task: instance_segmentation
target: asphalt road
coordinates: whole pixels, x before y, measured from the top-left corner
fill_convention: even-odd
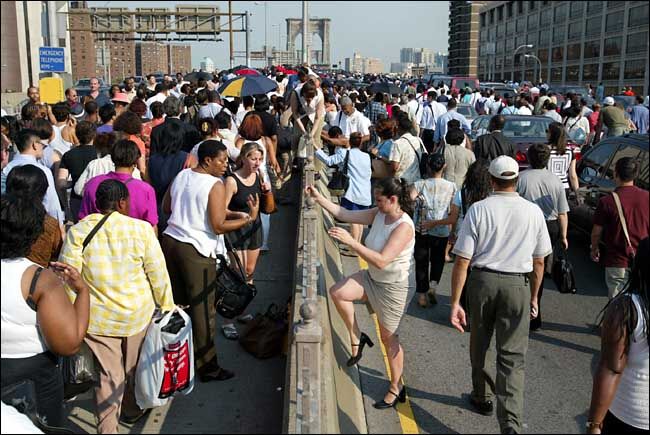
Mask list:
[[[603,269],[589,260],[588,242],[576,234],[570,233],[569,255],[576,272],[578,291],[575,295],[558,293],[550,277],[545,279],[545,289],[542,302],[543,324],[541,330],[531,333],[526,363],[526,381],[524,431],[528,433],[583,433],[591,395],[592,375],[599,354],[600,344],[598,333],[594,326],[599,313],[608,300]],[[496,416],[486,417],[472,411],[468,403],[468,395],[471,390],[471,369],[469,359],[469,333],[462,334],[451,328],[449,321],[449,301],[452,264],[446,265],[438,296],[438,306],[423,309],[412,301],[402,325],[400,337],[405,351],[405,380],[415,421],[420,433],[499,433]],[[377,411],[371,404],[381,399],[388,385],[385,367],[379,345],[365,351],[360,367],[369,433],[403,433],[398,414],[395,410]],[[373,322],[364,306],[357,306],[357,316],[362,329],[377,343],[378,339]],[[346,275],[358,269],[357,259],[344,258]],[[490,366],[494,369],[494,360]]]

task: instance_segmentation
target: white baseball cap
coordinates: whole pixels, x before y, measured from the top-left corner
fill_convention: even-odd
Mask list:
[[[611,97],[609,96],[605,98],[604,97],[603,104],[607,106],[609,105],[613,105],[615,104],[615,100]]]
[[[518,176],[519,170],[519,166],[516,160],[508,156],[502,155],[491,161],[489,168],[489,173],[496,178],[504,180],[510,180],[514,179]]]

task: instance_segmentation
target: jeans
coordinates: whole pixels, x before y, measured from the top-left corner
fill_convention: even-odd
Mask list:
[[[439,237],[423,234],[416,233],[414,254],[416,267],[416,291],[419,293],[426,293],[429,289],[429,282],[434,281],[439,282],[445,265],[445,253],[448,237]]]
[[[37,415],[49,426],[63,427],[63,407],[64,391],[62,374],[58,364],[58,358],[49,351],[30,357],[13,359],[4,357],[1,361],[2,366],[1,375],[1,386],[4,388],[25,380],[32,381],[34,385]]]

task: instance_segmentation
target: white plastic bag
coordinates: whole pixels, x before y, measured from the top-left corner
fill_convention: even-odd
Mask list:
[[[156,316],[149,325],[145,339],[143,343],[135,375],[135,395],[138,406],[142,409],[146,409],[165,405],[175,393],[189,394],[193,390],[194,382],[194,362],[192,328],[190,317],[180,307],[176,307],[161,318]],[[176,333],[162,331],[170,322],[174,313],[178,313],[185,323]]]

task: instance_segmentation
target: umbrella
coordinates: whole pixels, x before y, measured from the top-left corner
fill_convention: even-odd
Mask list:
[[[381,93],[394,95],[395,94],[402,94],[403,92],[399,87],[391,83],[381,82],[383,83],[374,83],[369,87],[369,91],[373,93]]]
[[[276,81],[271,80],[266,77],[260,75],[258,76],[243,76],[237,77],[223,84],[218,90],[222,96],[234,97],[253,96],[251,95],[264,94],[276,90],[278,85]]]
[[[201,80],[211,80],[214,74],[202,71],[200,72],[194,72],[190,73],[185,76],[184,75],[184,80],[193,83],[199,82],[197,81]]]
[[[236,73],[234,74],[242,76],[243,75],[247,75],[258,76],[262,74],[258,71],[257,70],[248,68],[243,68],[245,69],[241,69],[234,72]]]

